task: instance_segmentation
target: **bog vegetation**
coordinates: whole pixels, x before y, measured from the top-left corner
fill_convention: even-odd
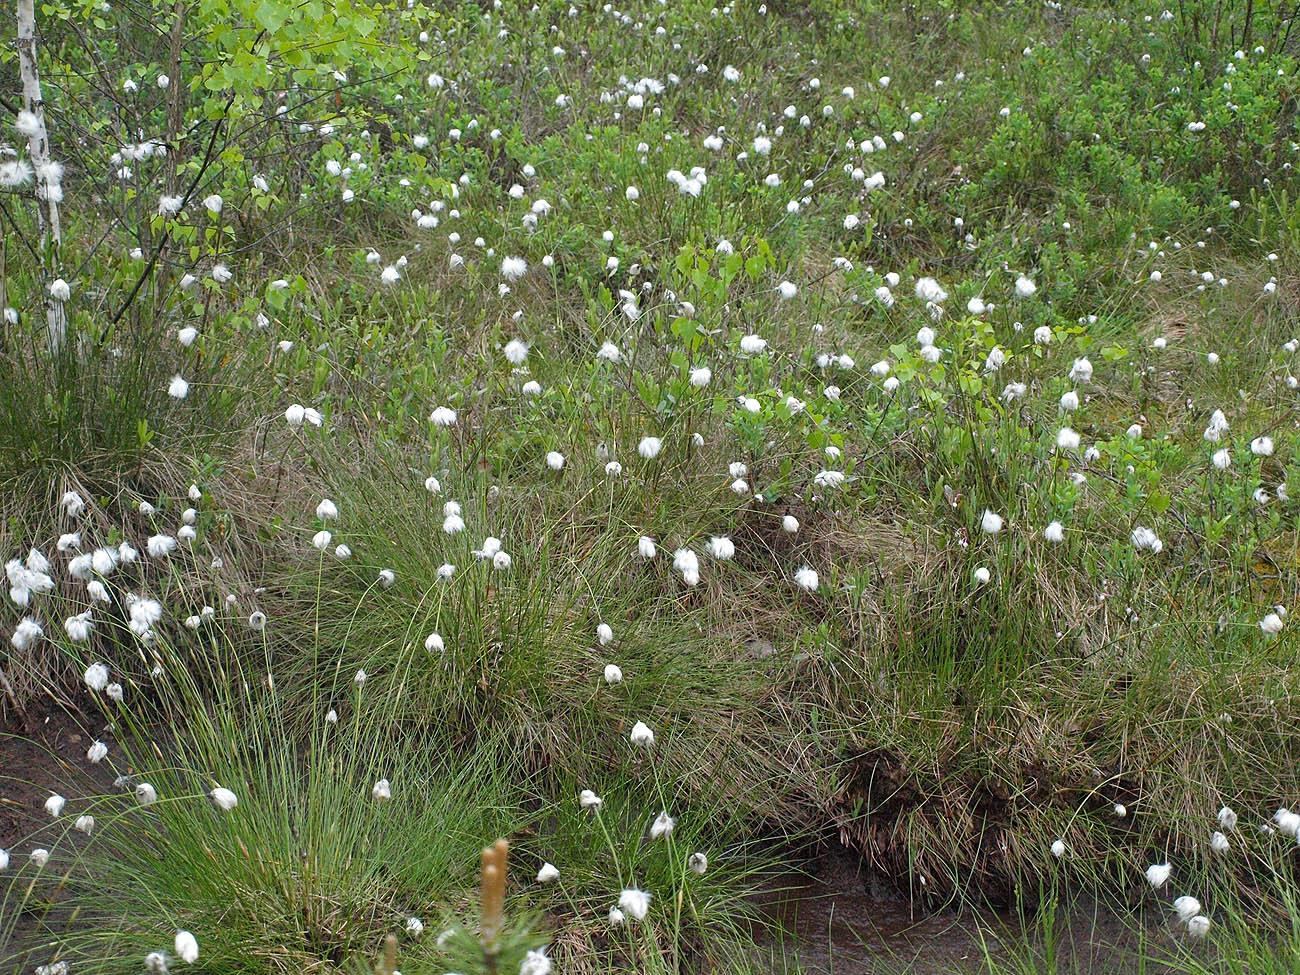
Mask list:
[[[1300,948],[1296,602],[1299,577],[1300,251],[1296,13],[1285,4],[1212,1],[1018,4],[851,2],[392,3],[381,0],[18,0],[18,46],[5,51],[0,202],[0,556],[6,563],[0,679],[7,725],[29,736],[52,709],[67,712],[86,735],[85,767],[0,771],[48,790],[0,854],[0,956],[45,975],[179,971],[308,973],[371,971],[389,934],[402,972],[758,972],[782,965],[755,946],[753,893],[773,866],[839,843],[920,910],[1062,905],[1081,890],[1168,920],[1162,962],[1184,972],[1293,971]],[[479,915],[480,850],[499,836],[511,839],[503,931]]]

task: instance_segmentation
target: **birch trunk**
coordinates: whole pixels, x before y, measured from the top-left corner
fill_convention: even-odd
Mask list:
[[[28,151],[30,162],[34,169],[38,220],[46,296],[47,329],[51,352],[56,354],[62,346],[66,336],[66,316],[64,305],[49,294],[48,285],[58,276],[61,230],[57,191],[51,194],[49,172],[50,155],[36,55],[34,0],[17,0],[18,37],[17,44],[24,108],[35,116],[37,123],[36,132],[29,138]]]

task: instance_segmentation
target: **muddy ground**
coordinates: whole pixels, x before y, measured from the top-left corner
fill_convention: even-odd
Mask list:
[[[857,855],[843,848],[822,851],[801,870],[776,877],[760,901],[763,916],[776,924],[761,939],[764,946],[763,967],[781,975],[904,975],[987,973],[990,959],[1001,969],[1031,955],[1038,959],[1038,970],[1070,975],[1102,975],[1141,970],[1157,975],[1166,969],[1151,960],[1171,945],[1171,934],[1157,919],[1136,913],[1122,919],[1090,898],[1082,898],[1058,916],[1050,949],[1038,923],[1007,911],[976,916],[949,911],[927,912],[899,897],[890,884],[870,875]],[[1147,942],[1141,945],[1134,925],[1142,925]],[[1139,953],[1149,956],[1144,969],[1139,960]]]
[[[112,748],[114,743],[109,729],[93,725],[87,717],[53,709],[28,713],[26,722],[16,719],[0,723],[0,848],[10,852],[11,865],[0,878],[0,960],[4,971],[27,972],[51,959],[56,939],[50,929],[65,912],[56,888],[28,896],[27,885],[7,888],[33,849],[52,846],[62,835],[67,825],[54,826],[43,805],[55,791],[70,797],[103,794],[113,789],[114,775],[107,762],[92,766],[85,754],[94,740],[102,740]]]

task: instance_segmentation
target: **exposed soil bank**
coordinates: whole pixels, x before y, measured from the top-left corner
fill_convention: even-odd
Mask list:
[[[836,849],[809,863],[803,872],[777,876],[760,900],[763,917],[775,922],[772,932],[761,936],[766,958],[770,956],[774,972],[898,975],[902,973],[975,973],[988,971],[988,959],[1003,963],[1035,951],[1046,963],[1047,946],[1042,928],[1012,912],[989,913],[977,917],[944,911],[928,913],[898,897],[887,885],[877,884],[863,871],[859,858],[847,850]],[[1083,901],[1055,922],[1052,950],[1056,971],[1089,975],[1139,970],[1139,941],[1132,920],[1113,915],[1093,901]],[[1162,939],[1158,931],[1147,928],[1147,952]],[[1164,969],[1148,962],[1145,971],[1157,973]]]
[[[45,800],[57,790],[82,797],[111,791],[113,776],[106,763],[94,766],[85,759],[88,748],[97,738],[112,746],[113,742],[106,728],[88,732],[79,719],[57,710],[29,713],[31,728],[16,719],[0,725],[0,847],[11,854],[10,874],[38,847],[52,847],[64,829],[54,826],[44,811]],[[0,917],[0,960],[14,972],[30,971],[35,965],[48,961],[56,939],[48,936],[48,924],[57,924],[60,908],[57,894],[32,897],[17,918]],[[15,909],[13,902],[21,891],[11,891],[9,909]]]

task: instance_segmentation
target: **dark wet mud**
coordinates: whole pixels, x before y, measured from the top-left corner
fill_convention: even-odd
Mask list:
[[[0,848],[10,852],[10,869],[0,876],[0,972],[31,972],[39,963],[48,962],[58,943],[56,928],[68,911],[59,890],[32,892],[24,883],[5,889],[35,847],[52,847],[66,832],[66,826],[52,821],[42,806],[56,787],[71,797],[101,794],[111,791],[114,775],[109,762],[93,765],[86,761],[86,750],[95,739],[114,744],[109,730],[84,718],[54,710],[29,716],[28,723],[15,720],[0,724]]]
[[[763,956],[758,967],[782,975],[931,975],[1031,971],[1081,975],[1098,975],[1140,971],[1155,975],[1165,969],[1153,960],[1168,943],[1168,932],[1140,913],[1119,914],[1087,899],[1049,915],[1021,916],[1014,911],[988,912],[977,916],[949,911],[930,912],[915,906],[861,873],[852,854],[836,851],[808,864],[803,871],[774,878],[759,899],[761,913],[774,927],[763,936]]]

